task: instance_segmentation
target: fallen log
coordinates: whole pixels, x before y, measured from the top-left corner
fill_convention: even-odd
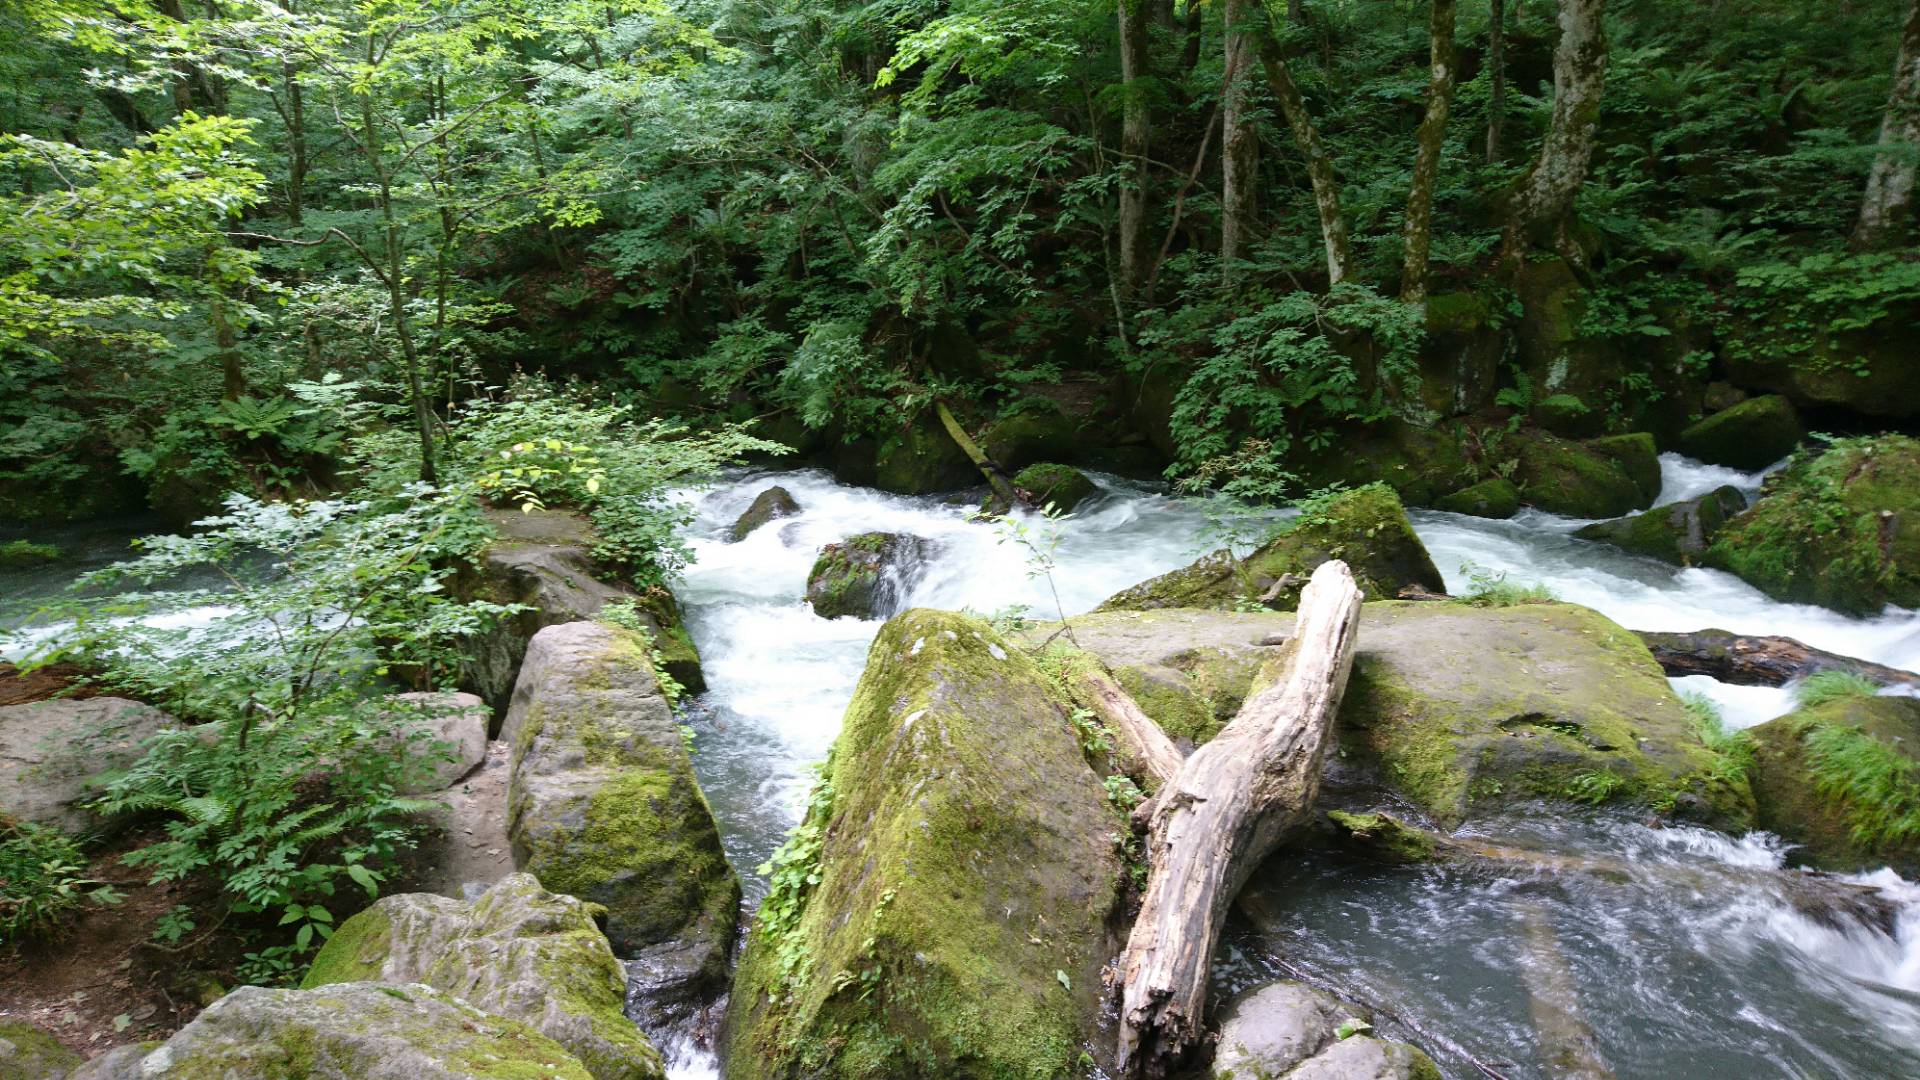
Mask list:
[[[1920,674],[1819,650],[1790,637],[1741,635],[1718,629],[1706,629],[1692,632],[1636,632],[1668,675],[1707,675],[1723,682],[1741,685],[1779,686],[1821,671],[1835,670],[1858,675],[1886,685],[1920,686]]]
[[[1318,567],[1305,588],[1289,644],[1264,666],[1257,686],[1232,722],[1185,761],[1156,797],[1145,847],[1150,872],[1139,914],[1116,966],[1121,1004],[1117,1062],[1122,1073],[1161,1077],[1179,1068],[1203,1040],[1208,973],[1227,909],[1250,874],[1273,849],[1311,819],[1332,722],[1350,674],[1362,596],[1345,563],[1334,559]]]
[[[1095,711],[1120,742],[1130,775],[1147,791],[1157,790],[1178,772],[1184,761],[1184,756],[1155,721],[1146,714],[1103,665],[1089,657],[1091,661],[1074,672],[1071,679],[1076,698]]]
[[[999,465],[992,461],[967,433],[944,403],[936,402],[935,407],[937,417],[948,435],[980,472],[993,493],[998,513],[1008,513],[1015,507],[1026,503]]]

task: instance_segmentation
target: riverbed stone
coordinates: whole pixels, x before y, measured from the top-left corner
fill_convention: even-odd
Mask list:
[[[1378,482],[1390,488],[1408,505],[1431,506],[1437,497],[1472,484],[1477,476],[1465,443],[1452,425],[1415,424],[1399,418],[1387,418],[1364,426],[1344,435],[1336,446],[1323,451],[1297,445],[1289,464],[1316,486],[1342,485],[1357,488]]]
[[[1461,602],[1379,601],[1363,605],[1353,670],[1338,717],[1342,769],[1357,768],[1442,823],[1451,824],[1515,803],[1539,798],[1570,802],[1621,801],[1724,827],[1742,827],[1752,820],[1752,798],[1744,783],[1704,744],[1660,668],[1638,637],[1590,609],[1556,602],[1484,608]],[[1134,695],[1146,714],[1202,743],[1230,719],[1265,655],[1291,632],[1291,615],[1169,610],[1085,614],[1072,619],[1075,641],[1105,662],[1124,686],[1150,685],[1152,693]],[[1181,686],[1190,671],[1205,672],[1212,696]]]
[[[1790,856],[1829,870],[1850,871],[1873,869],[1890,862],[1910,872],[1920,860],[1920,699],[1901,696],[1850,696],[1805,708],[1748,729],[1754,750],[1752,777],[1758,825],[1800,846]]]
[[[84,808],[87,801],[99,793],[90,782],[101,773],[128,767],[143,755],[145,742],[158,731],[179,725],[172,716],[143,703],[122,698],[102,696],[82,700],[57,699],[0,707],[0,815],[54,827],[74,835],[101,823]]]
[[[1504,477],[1494,477],[1479,482],[1459,491],[1439,498],[1434,504],[1436,509],[1491,519],[1504,519],[1513,517],[1519,510],[1521,503],[1520,493],[1511,481]]]
[[[741,886],[722,853],[717,827],[697,781],[674,713],[659,684],[641,634],[603,623],[579,622],[542,629],[529,648],[501,736],[511,747],[507,829],[516,863],[552,891],[574,895],[607,909],[606,932],[618,955],[637,958],[659,974],[648,1007],[666,1011],[699,1007],[723,986],[737,922]]]
[[[808,575],[806,596],[815,613],[826,619],[850,616],[863,619],[888,617],[898,611],[914,578],[923,570],[933,544],[919,537],[896,533],[870,532],[856,535],[823,548]]]
[[[776,485],[760,492],[749,506],[732,525],[729,535],[736,542],[743,539],[757,529],[771,521],[797,515],[802,511],[800,505],[786,488]]]
[[[429,894],[390,894],[343,923],[317,956],[301,986],[308,989],[339,983],[427,984],[491,1014],[522,1021],[560,1044],[583,1063],[597,1080],[657,1080],[664,1075],[659,1054],[623,1010],[626,982],[620,965],[594,919],[602,910],[572,896],[551,894],[531,874],[515,874],[495,884],[474,904]]]
[[[51,1034],[29,1023],[0,1017],[0,1080],[60,1080],[85,1061],[81,1055],[66,1048]]]
[[[771,1078],[1046,1077],[1073,1075],[1105,1000],[1099,971],[1118,946],[1116,911],[1125,874],[1114,839],[1128,827],[1106,799],[1100,778],[1086,762],[1063,703],[1033,660],[978,618],[915,608],[882,627],[803,825],[790,841],[742,954],[731,997],[726,1075],[735,1080]]]
[[[1052,505],[1060,514],[1070,514],[1083,503],[1098,495],[1100,489],[1083,473],[1069,465],[1047,463],[1032,465],[1022,470],[1012,479],[1015,486],[1032,494],[1035,505],[1043,506]]]
[[[1223,1006],[1219,1018],[1219,1039],[1210,1075],[1213,1080],[1439,1080],[1440,1074],[1430,1058],[1414,1047],[1359,1034],[1338,1035],[1341,1024],[1369,1022],[1369,1012],[1343,1002],[1333,995],[1298,982],[1284,981],[1271,983],[1240,994]]]
[[[1878,614],[1885,605],[1920,608],[1920,438],[1885,435],[1837,442],[1829,450],[1797,452],[1784,469],[1768,477],[1754,506],[1734,519],[1718,535],[1705,556],[1705,564],[1734,573],[1776,599],[1823,605],[1857,617]]]
[[[1575,442],[1543,431],[1522,431],[1512,436],[1518,466],[1513,477],[1528,504],[1549,512],[1575,518],[1600,519],[1617,517],[1650,505],[1658,495],[1658,458],[1652,456],[1651,437],[1594,440],[1588,443]],[[1652,460],[1652,482],[1649,488],[1646,459]]]
[[[1627,550],[1661,559],[1677,565],[1688,566],[1701,562],[1715,537],[1728,522],[1747,508],[1746,496],[1740,489],[1727,485],[1701,496],[1660,507],[1639,514],[1585,526],[1573,534],[1578,538],[1610,543]]]
[[[1233,607],[1237,602],[1257,600],[1276,610],[1292,610],[1312,570],[1332,559],[1346,559],[1363,594],[1371,598],[1393,597],[1409,586],[1434,593],[1445,589],[1442,577],[1408,520],[1398,495],[1385,484],[1372,484],[1342,493],[1302,514],[1284,532],[1242,560],[1236,560],[1223,548],[1190,565],[1128,588],[1102,602],[1099,611],[1144,610],[1178,607]]]
[[[1682,431],[1677,440],[1678,452],[1704,462],[1752,472],[1767,467],[1792,452],[1806,433],[1798,413],[1787,397],[1775,394],[1751,398],[1709,415]]]
[[[202,1080],[206,1078],[324,1077],[339,1080],[474,1080],[478,1078],[542,1078],[546,1080],[592,1080],[592,1074],[560,1045],[523,1022],[486,1013],[452,996],[419,984],[402,986],[357,981],[298,991],[245,986],[220,999],[160,1046],[136,1059],[132,1054],[88,1063],[91,1080]]]

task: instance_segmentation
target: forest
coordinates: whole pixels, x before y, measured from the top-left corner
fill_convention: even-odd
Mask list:
[[[1920,1075],[1920,0],[0,0],[0,1079],[66,1077],[1421,1078]]]

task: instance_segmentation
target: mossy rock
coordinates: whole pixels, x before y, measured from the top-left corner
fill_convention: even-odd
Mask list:
[[[59,1080],[86,1060],[83,1056],[66,1048],[49,1033],[33,1025],[0,1017],[0,1080]]]
[[[1439,498],[1434,504],[1437,509],[1484,518],[1501,519],[1511,518],[1518,512],[1521,502],[1520,493],[1511,481],[1503,477],[1494,477],[1482,481],[1460,491]]]
[[[1793,451],[1805,434],[1798,412],[1785,396],[1766,395],[1748,399],[1704,418],[1681,432],[1676,443],[1679,452],[1704,462],[1749,471],[1756,471],[1774,463]]]
[[[1627,449],[1630,444],[1595,439],[1604,446],[1574,442],[1542,431],[1527,431],[1513,436],[1519,465],[1514,476],[1526,503],[1549,512],[1576,518],[1599,519],[1614,518],[1651,505],[1658,492],[1658,459],[1653,465],[1654,491],[1643,488],[1645,476],[1636,477],[1625,462],[1638,454]],[[1651,452],[1650,439],[1645,448]]]
[[[664,1073],[660,1055],[624,1011],[627,977],[594,919],[602,910],[574,897],[549,893],[528,873],[504,878],[471,904],[425,893],[387,896],[343,923],[316,957],[301,987],[309,989],[341,982],[421,983],[454,995],[485,1012],[525,1022],[566,1048],[599,1080],[662,1080]]]
[[[881,490],[903,495],[925,495],[958,490],[978,482],[979,472],[931,413],[919,417],[909,426],[885,439],[878,448],[873,484]]]
[[[739,883],[725,858],[711,811],[698,785],[676,718],[660,687],[640,634],[597,622],[579,622],[543,629],[532,642],[500,737],[511,746],[507,829],[516,864],[553,892],[569,894],[606,908],[606,933],[618,954],[663,969],[656,996],[661,1009],[702,1001],[722,987],[738,916]]]
[[[1872,869],[1890,862],[1910,873],[1920,859],[1920,700],[1904,696],[1838,698],[1749,728],[1755,752],[1751,780],[1757,808],[1757,824],[1800,846],[1793,855],[1827,869],[1849,871]],[[1907,829],[1887,826],[1905,819]]]
[[[1392,488],[1406,505],[1432,505],[1439,496],[1475,482],[1476,474],[1465,444],[1451,427],[1418,425],[1396,418],[1381,421],[1342,435],[1335,447],[1326,451],[1308,452],[1303,448],[1295,465],[1313,484],[1358,487],[1377,482]]]
[[[1841,441],[1825,452],[1801,451],[1784,470],[1769,476],[1755,505],[1726,525],[1704,557],[1707,565],[1732,572],[1777,599],[1822,605],[1860,617],[1879,613],[1888,603],[1907,608],[1920,607],[1920,438],[1889,435]]]
[[[804,1077],[841,1080],[905,1077],[1016,1078],[1078,1076],[1077,1059],[1095,1030],[1105,998],[1099,971],[1116,949],[1123,869],[1113,838],[1126,828],[1084,757],[1065,708],[1034,662],[976,618],[916,608],[887,623],[874,645],[804,828],[819,844],[817,857],[779,870],[735,973],[725,1074],[734,1080]]]
[[[0,544],[0,569],[17,569],[57,562],[63,557],[59,548],[53,545],[36,543],[21,538]]]
[[[1099,493],[1099,489],[1085,474],[1070,466],[1059,464],[1036,464],[1022,470],[1012,479],[1015,486],[1030,493],[1036,505],[1051,505],[1062,514],[1072,513],[1076,508]]]
[[[1638,638],[1590,609],[1554,602],[1488,609],[1460,603],[1381,601],[1363,605],[1354,664],[1337,722],[1345,762],[1371,769],[1380,782],[1445,824],[1518,802],[1541,798],[1571,802],[1622,801],[1723,827],[1743,827],[1752,819],[1752,798],[1735,770],[1705,746],[1657,663]],[[1260,659],[1291,631],[1291,616],[1186,610],[1086,614],[1072,619],[1075,640],[1110,666],[1122,683],[1149,678],[1163,693],[1139,698],[1142,709],[1169,728],[1213,712],[1213,700],[1196,690],[1180,694],[1177,675],[1206,666],[1215,681],[1238,671],[1247,673],[1237,692],[1243,696]],[[1233,687],[1212,691],[1231,698]]]
[[[1744,388],[1780,393],[1802,409],[1841,408],[1868,417],[1909,418],[1920,416],[1920,365],[1914,362],[1912,343],[1920,332],[1920,308],[1910,305],[1867,328],[1817,331],[1808,341],[1806,327],[1762,322],[1737,328],[1719,350],[1731,381]]]
[[[1076,456],[1081,449],[1080,425],[1051,401],[992,421],[981,434],[978,444],[987,457],[1007,471],[1018,472],[1044,462],[1065,460]]]
[[[1345,559],[1364,594],[1374,599],[1397,596],[1407,586],[1435,592],[1444,590],[1444,581],[1409,522],[1399,497],[1385,484],[1374,484],[1342,493],[1302,514],[1287,531],[1239,562],[1223,549],[1204,557],[1189,566],[1141,583],[1108,598],[1097,610],[1145,610],[1174,607],[1232,607],[1238,602],[1268,597],[1266,605],[1277,610],[1292,610],[1311,572],[1327,560]]]
[[[923,570],[933,545],[927,540],[904,534],[874,532],[859,534],[823,548],[808,574],[806,596],[815,613],[823,618],[883,618],[896,613],[914,581]]]
[[[1585,526],[1575,533],[1578,538],[1610,543],[1635,553],[1647,555],[1678,565],[1689,566],[1701,562],[1714,538],[1727,523],[1746,509],[1746,497],[1737,487],[1723,486],[1707,494],[1627,517]]]
[[[1659,496],[1663,482],[1656,443],[1652,435],[1645,431],[1590,439],[1584,445],[1588,448],[1614,461],[1633,482],[1641,497],[1649,504]]]
[[[798,515],[801,511],[801,507],[788,490],[775,484],[760,492],[730,528],[729,535],[733,541],[738,542],[772,520]]]
[[[244,987],[221,999],[139,1062],[106,1074],[113,1080],[217,1080],[234,1077],[287,1080],[322,1077],[351,1080],[592,1080],[592,1074],[560,1045],[521,1021],[485,1013],[452,995],[421,985],[395,986],[358,981],[299,991]]]

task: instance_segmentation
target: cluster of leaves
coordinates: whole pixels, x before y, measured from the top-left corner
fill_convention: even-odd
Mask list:
[[[768,880],[768,893],[755,919],[756,928],[774,948],[774,956],[783,986],[794,987],[805,982],[813,961],[799,925],[813,887],[821,882],[819,862],[834,803],[834,792],[828,776],[832,758],[820,767],[820,777],[811,792],[803,819],[756,872]]]
[[[55,830],[0,816],[0,945],[15,944],[33,938],[46,938],[58,932],[72,914],[88,904],[103,905],[117,903],[122,896],[113,886],[87,876],[87,860],[78,843]]]

